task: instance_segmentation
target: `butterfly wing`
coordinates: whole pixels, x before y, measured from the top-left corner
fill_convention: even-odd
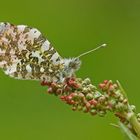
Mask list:
[[[23,25],[20,25],[16,26],[9,23],[0,23],[0,68],[2,68],[6,74],[12,77],[19,79],[29,79],[38,80],[43,79],[47,80],[47,78],[50,82],[53,78],[57,80],[59,77],[59,72],[62,67],[62,63],[61,63],[63,59],[61,57],[57,52],[51,45],[49,41],[44,37],[43,36],[40,31],[35,28],[31,28],[27,26]]]

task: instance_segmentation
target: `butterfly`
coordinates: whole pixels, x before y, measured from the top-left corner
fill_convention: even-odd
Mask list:
[[[69,58],[65,58],[61,57],[51,44],[42,34],[38,29],[30,27],[26,25],[15,25],[8,23],[1,22],[0,25],[0,68],[3,69],[4,73],[9,76],[17,79],[32,80],[36,80],[52,82],[62,82],[66,79],[64,78],[72,77],[79,68],[80,68],[81,62],[79,58],[85,55],[102,47],[106,47],[106,43],[96,48],[86,52],[82,54],[77,57]]]

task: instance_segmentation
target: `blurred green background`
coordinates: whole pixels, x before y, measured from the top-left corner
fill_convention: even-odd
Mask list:
[[[140,110],[140,95],[139,91],[140,67],[140,0],[25,0],[21,1],[17,0],[6,0],[4,1],[0,0],[0,21],[8,22],[16,24],[23,24],[38,28],[49,40],[57,50],[63,57],[71,57],[76,56],[81,53],[103,43],[107,43],[108,47],[97,52],[89,55],[82,58],[83,64],[77,74],[78,76],[83,78],[90,77],[96,85],[105,79],[120,80],[128,94],[131,103],[136,105],[139,112]],[[117,119],[110,113],[105,117],[101,118],[97,116],[93,117],[87,114],[71,111],[69,106],[66,105],[57,98],[53,96],[46,94],[46,88],[40,86],[40,83],[35,81],[20,81],[12,79],[4,75],[2,71],[0,71],[0,139],[3,140],[77,140],[93,140],[95,139],[100,140],[104,139],[111,140],[123,140],[124,138],[120,130],[109,125],[109,123],[116,123]]]

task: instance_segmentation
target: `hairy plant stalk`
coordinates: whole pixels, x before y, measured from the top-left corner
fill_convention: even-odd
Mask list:
[[[77,111],[75,110],[82,111],[85,113],[89,113],[93,116],[95,115],[99,115],[100,117],[104,117],[107,113],[108,111],[112,112],[115,116],[119,118],[120,122],[128,128],[132,134],[136,136],[139,140],[140,138],[140,114],[135,115],[135,106],[130,104],[128,100],[127,95],[118,80],[114,83],[110,80],[106,80],[102,83],[99,84],[99,88],[92,84],[90,79],[88,78],[87,78],[83,80],[80,78],[74,77],[70,77],[72,78],[68,78],[62,83],[46,82],[44,81],[40,84],[43,86],[48,86],[48,88],[47,92],[54,95],[58,96],[63,102],[72,106],[72,110]]]
[[[138,138],[140,139],[140,124],[137,119],[135,114],[132,112],[129,114],[128,113],[126,117],[130,119],[129,120],[130,123],[133,127],[136,133]]]

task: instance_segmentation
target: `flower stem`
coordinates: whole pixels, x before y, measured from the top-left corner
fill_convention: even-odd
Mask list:
[[[135,115],[135,112],[134,114],[131,110],[131,112],[127,114],[127,117],[130,123],[134,129],[137,134],[137,135],[140,140],[140,124],[137,119]]]

